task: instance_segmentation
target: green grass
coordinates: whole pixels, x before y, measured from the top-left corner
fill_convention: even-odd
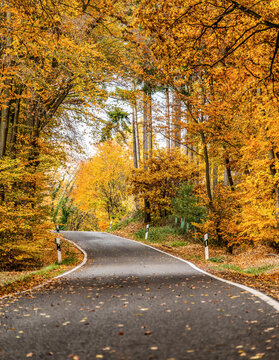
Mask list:
[[[269,265],[257,267],[251,267],[245,270],[240,268],[239,266],[231,264],[222,264],[217,267],[218,270],[227,269],[231,270],[244,274],[260,275],[263,274],[269,270],[276,268],[279,265]]]
[[[227,269],[239,272],[243,272],[243,271],[239,266],[231,264],[222,264],[217,267],[220,269]]]
[[[217,263],[222,263],[224,261],[224,257],[222,256],[218,256],[220,257],[213,257],[209,258],[209,261]]]
[[[269,270],[276,268],[279,265],[265,265],[267,266],[254,267],[248,268],[249,269],[245,270],[245,273],[250,274],[256,275],[260,275],[264,273]]]
[[[60,269],[61,265],[70,265],[75,263],[77,259],[76,258],[75,254],[68,252],[66,252],[66,256],[64,260],[63,260],[61,264],[55,263],[51,264],[40,269],[34,271],[26,272],[22,275],[17,275],[19,274],[5,276],[5,273],[2,273],[3,277],[4,278],[0,278],[0,286],[4,286],[12,284],[12,283],[20,281],[27,282],[33,277],[36,276],[46,277],[47,278],[49,273],[54,271],[57,270],[57,271],[54,276],[59,275],[59,274],[64,272],[66,270],[64,269]]]
[[[148,237],[148,241],[152,243],[160,243],[166,240],[170,235],[174,235],[177,234],[176,229],[173,228],[169,226],[160,227],[156,227],[150,226],[149,231]],[[145,239],[145,235],[146,229],[144,228],[139,230],[135,233],[135,235],[136,239],[140,240],[144,240]]]
[[[127,226],[135,220],[133,219],[127,219],[112,225],[111,229],[108,229],[108,231],[112,231],[124,229]]]
[[[178,241],[175,241],[171,243],[170,242],[170,246],[174,247],[187,246],[188,244],[189,243],[181,240],[176,240]]]
[[[138,211],[133,217],[123,220],[120,221],[112,225],[111,229],[106,230],[108,231],[112,231],[124,229],[126,227],[131,223],[136,222],[138,222],[142,215]]]
[[[4,281],[3,285],[7,285],[11,284],[16,281],[28,281],[28,279],[36,275],[44,276],[48,274],[50,272],[59,268],[60,265],[55,263],[42,268],[41,269],[30,272],[27,273],[21,276],[15,276],[10,278],[5,281]]]
[[[64,260],[62,262],[63,265],[70,265],[75,263],[76,261],[76,257],[74,256],[70,256],[72,257],[68,257]]]

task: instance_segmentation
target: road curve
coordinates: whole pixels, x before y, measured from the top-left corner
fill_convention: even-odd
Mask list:
[[[65,236],[83,248],[88,254],[87,263],[79,269],[46,286],[21,295],[0,300],[1,325],[0,330],[0,359],[10,360],[33,359],[70,359],[74,360],[93,359],[143,360],[148,359],[178,360],[182,359],[207,360],[219,360],[254,359],[279,360],[279,315],[274,308],[250,293],[232,285],[214,279],[194,269],[183,262],[138,243],[104,233],[84,232],[65,232]]]

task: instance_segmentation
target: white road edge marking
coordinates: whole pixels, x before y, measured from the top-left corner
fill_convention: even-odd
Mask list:
[[[161,250],[155,248],[149,245],[130,239],[115,235],[114,234],[106,233],[107,234],[126,240],[137,243],[150,248],[164,254],[174,258],[183,262],[187,264],[197,271],[202,273],[208,276],[218,280],[237,287],[249,292],[258,297],[263,301],[270,305],[271,306],[278,312],[279,312],[279,302],[272,298],[257,290],[241,284],[235,283],[231,281],[224,279],[220,278],[201,269],[196,266],[189,261],[182,259],[171,254],[169,254]]]
[[[48,284],[54,280],[60,278],[69,274],[77,270],[84,265],[87,261],[87,254],[85,250],[83,249],[78,245],[69,239],[63,238],[63,240],[65,240],[71,243],[76,247],[83,253],[84,257],[82,262],[74,268],[51,279],[40,284],[36,286],[23,291],[18,292],[10,294],[0,297],[0,300],[6,298],[22,294],[33,291],[34,290],[42,287]]]
[[[133,242],[150,248],[156,251],[169,256],[175,259],[183,262],[187,264],[197,271],[202,273],[208,276],[218,280],[237,287],[249,292],[258,297],[263,301],[270,305],[279,313],[279,302],[273,299],[259,291],[241,284],[235,283],[231,281],[224,279],[218,277],[203,270],[199,268],[195,265],[188,261],[177,257],[171,254],[169,254],[161,250],[155,248],[151,246],[134,240],[122,237],[109,233],[104,232],[105,234],[125,240]],[[81,264],[72,269],[67,272],[57,276],[50,280],[37,286],[24,291],[0,297],[0,300],[9,297],[25,293],[44,286],[49,283],[53,280],[67,275],[77,270],[84,265],[87,261],[87,255],[86,251],[82,249],[79,245],[68,239],[64,239],[74,244],[84,255],[84,258]]]

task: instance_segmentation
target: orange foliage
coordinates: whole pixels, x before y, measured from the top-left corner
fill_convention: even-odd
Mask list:
[[[131,185],[130,190],[136,197],[145,200],[141,205],[141,206],[145,213],[150,214],[153,221],[172,213],[172,201],[180,184],[194,178],[197,174],[194,167],[189,164],[188,163],[187,157],[177,150],[172,150],[170,153],[165,150],[152,151],[152,156],[142,164],[142,167],[138,169],[134,169],[130,178]]]
[[[80,168],[72,195],[77,206],[85,210],[93,212],[96,216],[101,230],[105,230],[108,226],[110,221],[121,217],[130,209],[130,202],[127,193],[127,189],[126,180],[131,167],[131,160],[128,155],[127,150],[114,141],[107,141],[98,145],[96,154],[88,161],[83,163]]]

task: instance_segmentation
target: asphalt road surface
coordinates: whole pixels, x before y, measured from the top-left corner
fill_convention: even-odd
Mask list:
[[[66,232],[65,235],[86,250],[88,257],[86,265],[53,283],[28,293],[0,300],[1,316],[0,341],[0,358],[5,360],[16,359],[70,359],[75,360],[92,359],[108,359],[139,360],[152,359],[177,360],[181,359],[210,360],[262,359],[271,360],[279,360],[279,346],[278,342],[279,330],[278,312],[271,306],[259,298],[244,290],[205,275],[183,262],[138,243],[104,233],[76,232]]]

